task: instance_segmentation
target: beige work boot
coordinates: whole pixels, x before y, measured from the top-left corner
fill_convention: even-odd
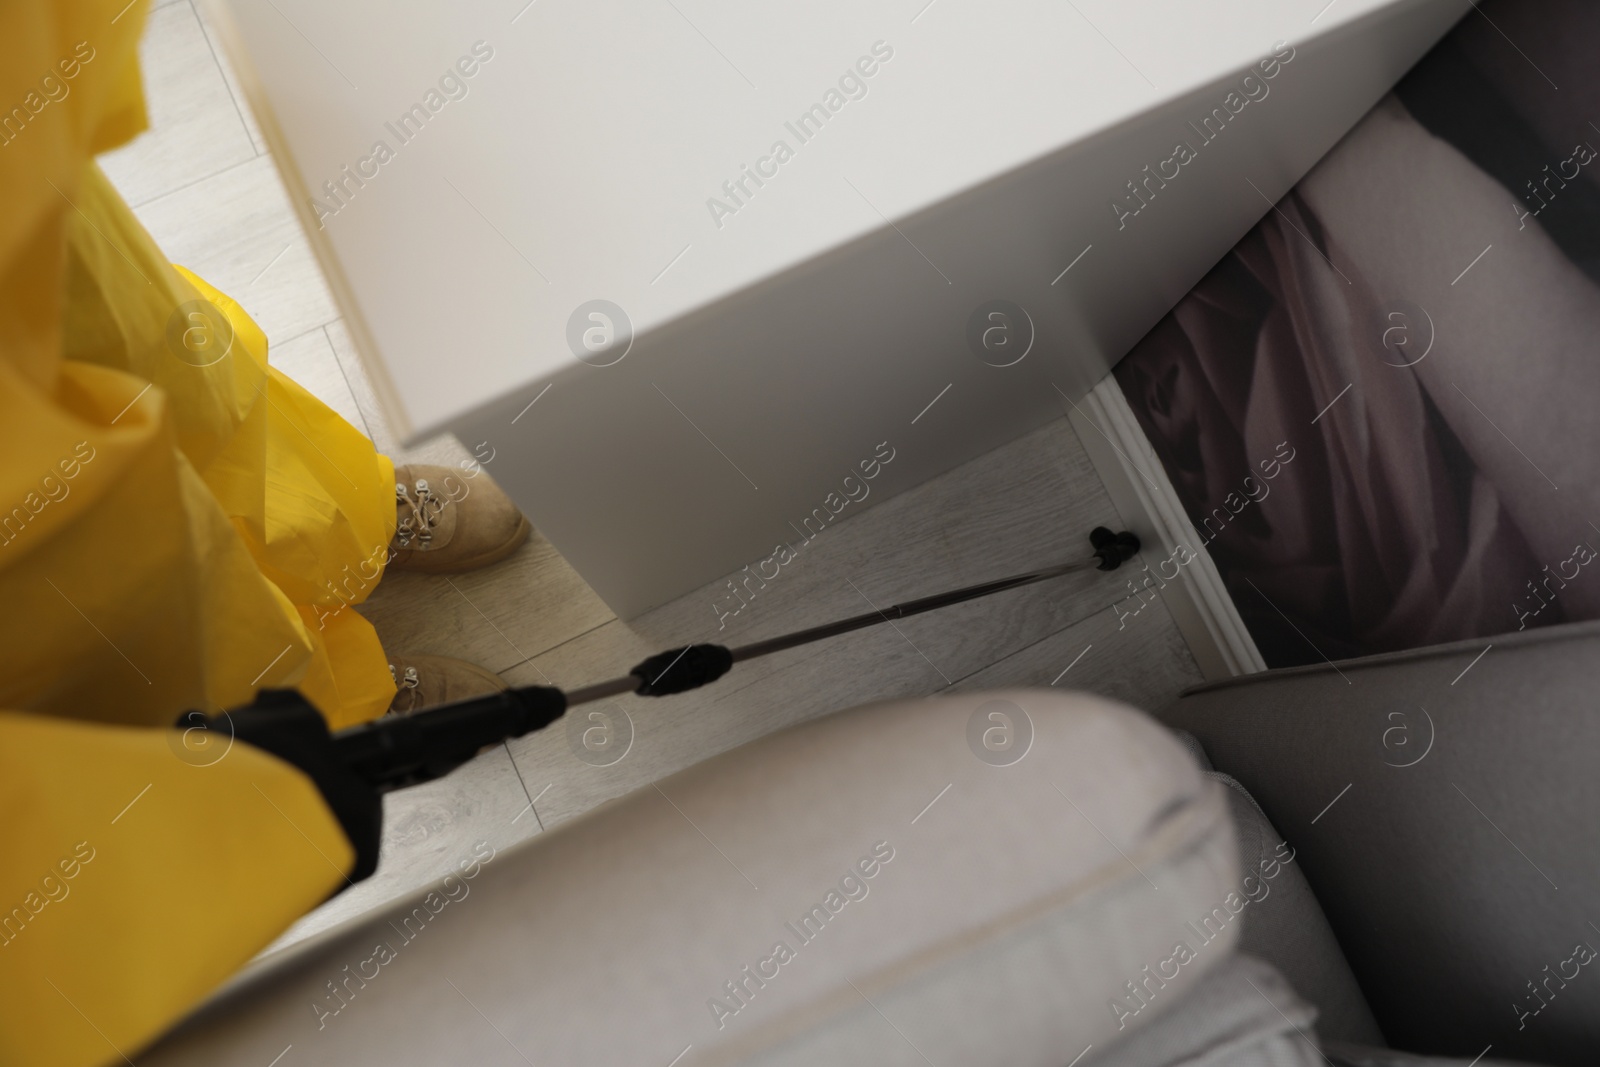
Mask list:
[[[442,656],[418,654],[393,657],[389,667],[398,690],[387,712],[393,715],[405,715],[440,705],[507,690],[510,686],[497,675],[468,661]]]
[[[390,545],[391,558],[387,566],[390,570],[430,573],[457,573],[480,568],[507,558],[527,540],[532,526],[505,493],[483,472],[471,477],[447,467],[416,464],[396,467],[397,530]]]

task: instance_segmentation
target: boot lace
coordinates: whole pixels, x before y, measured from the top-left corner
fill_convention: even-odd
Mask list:
[[[401,671],[393,664],[389,664],[389,670],[398,693],[391,703],[389,714],[405,714],[413,710],[419,699],[418,689],[421,683],[416,666],[407,666]]]
[[[403,549],[415,548],[425,551],[431,546],[433,531],[447,502],[434,495],[425,479],[419,479],[415,482],[414,491],[402,483],[396,483],[396,500],[399,511],[399,519],[394,541],[396,548]]]

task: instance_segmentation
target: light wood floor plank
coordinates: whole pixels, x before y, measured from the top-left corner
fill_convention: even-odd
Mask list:
[[[442,435],[410,448],[402,446],[398,437],[390,428],[374,389],[343,320],[339,319],[325,325],[325,332],[368,427],[371,438],[381,453],[396,458],[397,462],[415,462],[457,466],[461,461],[473,458],[473,453],[453,436]]]
[[[140,205],[134,211],[171,261],[187,267],[240,303],[275,344],[293,339],[335,320],[339,315],[269,156],[255,156],[252,151],[243,163]],[[219,78],[217,93],[227,96]],[[241,128],[240,139],[249,143]]]
[[[535,531],[528,544],[510,559],[490,569],[452,576],[395,573],[386,575],[359,610],[374,625],[385,648],[396,653],[428,653],[466,659],[495,671],[505,671],[615,617],[547,541]]]
[[[204,5],[191,0],[181,0],[194,8],[210,45],[215,60],[225,80],[234,105],[248,134],[257,155],[268,152],[268,147],[255,116],[251,110],[236,75],[228,61],[214,28],[208,19]]]
[[[591,767],[576,754],[582,747],[563,729],[513,741],[517,763],[552,781],[547,826],[707,757],[804,719],[869,701],[1016,684],[1047,685],[1068,662],[1057,658],[1068,648],[1100,642],[1101,656],[1080,663],[1074,685],[1148,707],[1158,706],[1199,676],[1163,607],[1151,604],[1121,632],[1111,603],[1128,595],[1119,577],[1094,570],[738,665],[731,676],[702,691],[669,698],[624,697],[575,713],[601,731],[631,723],[632,747],[621,761],[610,767]],[[1087,553],[1083,535],[1097,522],[1114,522],[1068,425],[1061,421],[827,530],[741,613],[746,626],[718,632],[709,605],[719,587],[714,584],[630,622],[614,621],[504,673],[515,684],[556,684],[567,689],[623,673],[646,655],[691,640],[740,643],[869,609],[862,593],[881,605]]]
[[[1094,693],[1154,713],[1164,708],[1185,688],[1204,680],[1163,603],[1157,599],[1133,617],[1121,617],[1115,608],[1107,608],[1074,625],[1049,636],[957,682],[948,692],[966,692],[1015,686],[1043,686]],[[1137,604],[1124,604],[1123,612],[1131,612]]]
[[[365,432],[366,424],[325,334],[320,330],[314,330],[286,343],[270,345],[269,363],[285,374],[325,403],[352,425]]]
[[[201,177],[217,173],[256,156],[256,151],[193,8],[187,3],[173,3],[150,12],[140,44],[140,59],[150,128],[131,143],[99,158],[102,168],[130,204],[139,205]]]
[[[261,954],[270,954],[395,899],[451,873],[460,861],[469,857],[476,842],[486,840],[498,850],[541,831],[538,815],[529,808],[529,795],[536,796],[539,788],[529,778],[527,794],[503,748],[497,746],[454,775],[386,795],[379,868],[371,877],[342,892],[292,926]]]

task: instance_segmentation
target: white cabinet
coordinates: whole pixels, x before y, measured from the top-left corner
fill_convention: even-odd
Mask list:
[[[1469,8],[1467,0],[909,0],[905,2],[697,0],[439,2],[402,12],[373,0],[220,0],[224,33],[391,418],[412,437],[453,429],[596,591],[624,617],[803,542],[834,521],[1060,416]]]

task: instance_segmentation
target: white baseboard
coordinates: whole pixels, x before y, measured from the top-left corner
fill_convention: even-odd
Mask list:
[[[1168,478],[1113,376],[1108,375],[1067,414],[1122,520],[1145,544],[1141,554],[1152,568],[1156,559],[1170,559],[1185,545],[1194,557],[1159,592],[1207,681],[1265,670],[1266,666],[1223,583],[1215,565],[1190,522]]]

